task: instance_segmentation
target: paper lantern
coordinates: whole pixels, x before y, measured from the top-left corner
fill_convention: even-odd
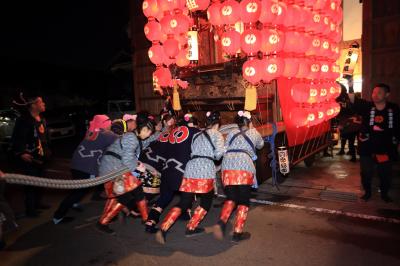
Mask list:
[[[190,63],[190,61],[188,55],[188,49],[183,49],[181,50],[180,50],[176,58],[176,65],[180,67],[184,67],[189,65]]]
[[[329,0],[316,0],[314,5],[313,8],[315,10],[321,10],[325,8],[326,4],[327,1],[331,1]]]
[[[168,35],[174,34],[175,30],[175,29],[177,26],[177,22],[174,17],[174,16],[168,13],[166,14],[165,14],[163,18],[162,18],[160,22],[162,29],[163,32]]]
[[[330,31],[330,17],[328,16],[323,16],[323,26],[321,30],[322,34],[325,35],[329,35]]]
[[[260,50],[261,44],[261,33],[259,30],[255,29],[248,29],[243,32],[241,36],[241,47],[243,51],[249,55],[252,55],[256,53]]]
[[[331,52],[331,48],[329,40],[325,39],[323,39],[321,45],[320,54],[321,56],[325,56],[325,57],[329,56]]]
[[[299,19],[302,20],[301,14],[303,13],[301,9],[298,5],[290,4],[287,7],[286,19],[283,21],[283,25],[286,27],[294,27],[300,24],[305,22],[299,22]]]
[[[171,85],[172,81],[171,73],[170,72],[168,68],[162,67],[158,67],[154,73],[153,71],[153,81],[157,84],[162,87],[167,87]]]
[[[173,16],[170,22],[170,25],[172,30],[175,35],[179,35],[179,34],[187,32],[189,28],[189,19],[186,15],[182,14],[177,14]]]
[[[309,109],[308,124],[310,126],[314,126],[319,124],[323,122],[325,117],[325,113],[323,109],[316,107],[318,108],[311,108]]]
[[[250,59],[245,62],[242,67],[242,74],[244,78],[252,84],[254,85],[260,82],[261,81],[262,73],[263,70],[261,60],[255,59]]]
[[[286,121],[284,122],[292,125],[296,127],[303,127],[308,125],[309,121],[309,113],[307,109],[298,107],[296,107],[292,109],[289,114],[289,121]]]
[[[310,48],[312,40],[312,38],[308,33],[304,32],[303,33],[299,33],[299,41],[297,51],[298,53],[302,53],[303,54],[307,52]]]
[[[299,69],[297,73],[296,77],[301,79],[303,78],[307,78],[309,74],[310,70],[310,64],[308,60],[304,59],[300,59],[299,65]]]
[[[323,19],[322,15],[318,12],[313,12],[312,14],[310,26],[310,30],[317,34],[322,32],[323,24]]]
[[[178,10],[182,10],[184,7],[186,3],[186,0],[158,0],[158,5],[161,10],[165,12],[166,11],[172,11],[178,9]]]
[[[271,29],[270,29],[264,28],[261,33],[262,39],[260,50],[265,54],[276,53],[282,51],[285,41],[285,36],[283,32]]]
[[[305,103],[308,101],[309,97],[309,85],[305,83],[297,83],[292,86],[291,89],[290,93],[292,98],[294,102],[299,103]]]
[[[178,42],[181,49],[186,47],[188,44],[188,38],[187,33],[182,33],[176,36],[175,37],[175,38]]]
[[[319,61],[312,61],[310,65],[310,71],[308,77],[310,79],[318,79],[320,75],[321,67],[321,65]]]
[[[317,0],[304,0],[304,6],[306,7],[313,8]]]
[[[328,98],[328,93],[329,85],[328,85],[325,83],[319,85],[320,87],[319,95],[318,100],[319,102],[323,102],[327,100]]]
[[[158,14],[160,9],[159,9],[158,5],[157,0],[144,0],[142,4],[142,8],[144,15],[148,18],[155,18]]]
[[[153,42],[154,41],[158,41],[161,39],[162,35],[161,25],[157,21],[153,20],[151,21],[150,21],[145,25],[144,30],[145,35],[148,40]]]
[[[283,49],[284,51],[289,53],[294,52],[299,52],[301,49],[301,44],[298,42],[302,41],[300,39],[300,35],[298,32],[294,31],[289,31],[285,33],[285,41]]]
[[[164,51],[162,46],[158,44],[153,44],[149,49],[148,51],[148,55],[151,62],[156,65],[159,65],[163,63]]]
[[[299,69],[299,60],[296,58],[285,58],[284,61],[284,70],[282,74],[283,77],[291,78],[296,76]]]
[[[268,58],[264,58],[262,61],[263,72],[262,73],[262,78],[265,82],[269,82],[274,79],[278,78],[282,73],[284,69],[284,60],[278,57],[270,57]]]
[[[323,79],[329,79],[331,75],[330,71],[331,65],[329,62],[322,62],[321,65],[320,78]]]
[[[233,25],[240,19],[240,5],[237,1],[233,0],[230,0],[223,2],[220,10],[222,20],[224,24]]]
[[[207,17],[209,21],[212,25],[216,25],[216,26],[224,24],[223,23],[221,14],[221,10],[222,4],[219,2],[213,2],[215,3],[211,4],[207,11]]]
[[[193,12],[200,10],[206,10],[210,3],[210,0],[186,0],[186,5],[189,10]]]
[[[306,55],[313,56],[318,55],[320,53],[321,47],[321,41],[320,37],[316,36],[312,36],[311,40],[311,44],[309,48],[306,52]]]
[[[176,56],[179,52],[179,43],[176,39],[172,38],[168,38],[164,43],[163,46],[164,50],[164,54],[171,58],[175,58]]]
[[[164,54],[163,60],[163,64],[168,67],[171,65],[176,64],[176,58],[171,58],[165,55]]]
[[[222,48],[227,54],[232,55],[236,54],[240,48],[241,39],[240,41],[241,36],[240,33],[235,30],[231,29],[223,33],[221,37],[221,42]]]
[[[261,2],[258,0],[242,0],[240,3],[240,13],[241,21],[245,23],[254,23],[258,21],[261,11]]]
[[[283,24],[285,18],[286,12],[286,6],[284,3],[275,1],[276,0],[262,0],[261,5],[261,13],[259,19],[259,21],[265,24]]]

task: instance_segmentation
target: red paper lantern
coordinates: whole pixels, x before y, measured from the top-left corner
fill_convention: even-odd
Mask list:
[[[158,13],[159,13],[159,9],[158,5],[157,0],[144,0],[142,4],[142,8],[144,15],[148,18],[153,18],[157,17]]]
[[[256,53],[260,50],[261,44],[261,33],[259,30],[253,29],[248,29],[243,32],[241,36],[241,47],[243,51],[249,55],[252,55]]]
[[[285,41],[283,49],[284,51],[289,53],[294,52],[298,52],[301,50],[302,46],[299,42],[301,41],[300,39],[300,35],[298,32],[294,31],[289,31],[285,33]]]
[[[261,60],[255,59],[250,59],[245,62],[242,67],[242,74],[244,78],[252,84],[254,85],[260,82],[261,81],[262,73],[262,65]]]
[[[200,10],[206,10],[210,3],[210,0],[186,0],[186,5],[189,10],[193,12]]]
[[[289,114],[289,121],[284,121],[287,122],[289,124],[291,124],[296,127],[303,127],[308,125],[309,121],[309,114],[307,109],[298,107],[296,107],[292,109]]]
[[[325,83],[321,84],[320,85],[320,89],[318,101],[321,102],[326,101],[328,98],[328,94],[329,86]]]
[[[317,36],[313,36],[311,39],[311,44],[307,52],[306,51],[306,55],[309,55],[314,56],[319,54],[321,49],[321,41],[320,37]]]
[[[305,33],[301,33],[300,32],[299,41],[297,52],[304,54],[305,53],[309,50],[311,45],[312,39],[312,38],[308,33],[304,32]]]
[[[308,101],[309,97],[309,85],[305,83],[296,83],[298,84],[294,84],[291,88],[291,96],[294,102],[299,103],[305,103]]]
[[[179,43],[176,39],[172,38],[168,38],[164,43],[163,46],[164,50],[164,54],[171,58],[175,58],[179,52]]]
[[[282,51],[285,41],[285,36],[283,32],[271,29],[270,29],[264,28],[261,33],[262,39],[260,50],[265,54],[276,53]]]
[[[265,24],[283,24],[285,17],[287,8],[285,4],[281,2],[278,2],[274,0],[262,0],[261,5],[261,15],[260,13],[259,21]]]
[[[224,24],[223,23],[221,14],[221,10],[222,4],[219,2],[213,2],[215,3],[211,4],[207,11],[207,16],[209,21],[212,25],[216,25],[216,26]]]
[[[321,49],[321,55],[324,56],[328,57],[331,53],[331,44],[329,40],[328,39],[324,39],[322,40]]]
[[[331,75],[330,79],[336,80],[336,79],[340,77],[340,66],[338,64],[334,63],[331,64],[331,70],[330,68],[331,72],[330,71]]]
[[[178,10],[182,10],[184,7],[186,3],[186,1],[184,0],[158,0],[158,4],[161,10],[165,12],[166,11],[172,11],[178,9]]]
[[[180,33],[185,33],[188,31],[189,27],[189,19],[186,15],[182,14],[176,14],[170,22],[171,24],[171,28],[173,29],[173,33],[177,35],[182,34]]]
[[[321,71],[321,66],[320,62],[316,61],[312,61],[310,65],[310,71],[308,77],[310,79],[318,79],[320,75]]]
[[[314,126],[319,124],[323,122],[325,118],[325,113],[323,109],[321,108],[311,108],[310,110],[309,108],[308,125],[310,126]]]
[[[171,58],[165,55],[164,54],[163,60],[163,64],[168,67],[171,65],[176,64],[176,58]]]
[[[322,62],[321,65],[321,69],[320,78],[323,79],[329,79],[331,75],[330,70],[331,66],[329,62]]]
[[[311,8],[313,8],[317,0],[304,0],[304,6]]]
[[[231,29],[223,33],[221,37],[221,43],[223,51],[225,51],[227,54],[232,55],[236,54],[240,48],[240,40],[241,36],[240,33],[235,30]]]
[[[302,19],[301,14],[303,13],[301,9],[298,5],[289,4],[287,7],[286,19],[283,21],[283,25],[287,27],[294,27],[299,25],[300,24],[304,23],[305,22],[301,21],[304,17]]]
[[[171,74],[169,69],[165,67],[158,67],[154,73],[153,71],[153,81],[162,87],[167,87],[171,85],[172,81],[172,79]]]
[[[304,59],[300,59],[299,65],[299,69],[297,73],[296,77],[301,79],[302,78],[307,78],[309,74],[310,70],[310,64],[308,60]]]
[[[148,55],[151,62],[156,65],[159,65],[163,63],[164,51],[162,46],[158,44],[153,44],[149,49],[148,51]]]
[[[153,20],[151,21],[150,21],[145,25],[144,30],[145,35],[148,40],[153,42],[154,41],[158,41],[161,39],[162,35],[161,25],[157,21]]]
[[[258,0],[243,0],[240,4],[240,11],[241,21],[244,23],[252,23],[257,22],[260,16],[261,10],[261,2]]]
[[[189,58],[188,54],[188,50],[186,49],[181,49],[176,58],[176,65],[180,67],[184,67],[189,65],[190,64],[190,60],[187,58]]]
[[[278,57],[270,57],[262,60],[262,64],[263,70],[262,74],[263,74],[262,78],[265,82],[269,82],[274,79],[278,78],[282,73],[284,69],[284,60]]]
[[[296,58],[285,58],[284,61],[284,66],[285,64],[284,70],[282,74],[283,77],[291,78],[296,76],[299,69],[299,60]]]
[[[163,18],[162,18],[160,22],[162,29],[163,32],[168,35],[173,34],[174,34],[175,30],[175,29],[177,26],[177,22],[171,14],[166,13]]]
[[[176,38],[176,39],[179,43],[180,48],[185,48],[186,45],[187,47],[188,41],[188,37],[186,33],[182,33],[174,37]]]
[[[329,36],[330,30],[330,20],[329,16],[323,16],[323,26],[321,30],[322,34],[327,36],[328,34]]]
[[[237,1],[233,0],[229,0],[224,2],[223,2],[220,10],[221,14],[221,17],[224,24],[235,24],[240,18],[240,5]]]
[[[313,12],[312,15],[311,19],[310,30],[314,32],[315,33],[320,33],[322,32],[323,24],[323,19],[322,15],[318,12]]]

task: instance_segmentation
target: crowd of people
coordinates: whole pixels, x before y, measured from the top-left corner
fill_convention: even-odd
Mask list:
[[[249,208],[251,188],[256,182],[256,171],[254,162],[257,160],[256,151],[264,147],[264,140],[253,125],[251,113],[247,111],[239,111],[232,122],[237,125],[224,137],[220,132],[221,118],[219,111],[209,111],[201,120],[205,121],[204,128],[196,117],[189,113],[179,118],[171,108],[164,108],[158,118],[145,111],[141,111],[134,115],[126,114],[119,119],[113,121],[106,115],[95,115],[92,120],[84,138],[74,151],[71,162],[71,172],[73,179],[89,179],[113,173],[118,173],[115,179],[95,188],[94,198],[105,198],[105,207],[95,228],[102,233],[115,234],[110,225],[120,213],[124,217],[141,217],[145,232],[155,235],[156,240],[162,244],[166,243],[169,230],[178,218],[188,221],[185,234],[188,238],[205,232],[199,225],[209,211],[213,200],[216,181],[218,176],[222,182],[226,199],[223,204],[218,222],[213,228],[216,239],[223,239],[226,233],[226,225],[232,213],[236,210],[232,239],[235,243],[250,238],[250,233],[243,231]],[[342,106],[343,125],[352,121],[354,129],[341,128],[343,138],[349,141],[351,160],[356,161],[356,152],[353,139],[358,138],[358,152],[360,156],[361,182],[365,192],[361,199],[368,201],[372,195],[371,181],[376,167],[380,181],[380,191],[382,199],[387,202],[393,201],[389,195],[391,180],[391,167],[400,146],[399,111],[398,106],[387,101],[390,91],[389,85],[379,84],[372,89],[372,103],[356,97],[352,91],[348,93],[345,88],[338,100]],[[23,175],[42,176],[44,168],[51,155],[46,134],[46,124],[41,114],[45,109],[45,104],[40,96],[25,97],[21,94],[19,100],[14,103],[23,110],[15,125],[12,140],[12,150],[17,168]],[[91,189],[77,189],[72,191],[62,200],[53,216],[53,224],[72,222],[73,218],[66,215],[71,208],[82,209],[80,202]],[[41,201],[41,190],[33,186],[25,186],[26,216],[37,217],[40,209],[50,208]],[[14,216],[1,197],[0,226],[6,220],[16,227]],[[170,205],[173,197],[178,194],[180,198],[179,202],[171,208],[160,223],[161,214]],[[196,208],[192,211],[195,199],[199,201]],[[0,247],[4,246],[0,229]],[[339,154],[344,154],[344,142]],[[0,182],[1,190],[4,182]],[[0,177],[4,174],[0,170]]]

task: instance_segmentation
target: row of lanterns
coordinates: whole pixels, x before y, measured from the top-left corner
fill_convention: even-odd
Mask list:
[[[286,123],[290,123],[297,127],[314,126],[333,118],[339,114],[340,110],[340,105],[335,102],[328,102],[316,106],[304,107],[296,107],[290,110],[289,115],[289,121]]]

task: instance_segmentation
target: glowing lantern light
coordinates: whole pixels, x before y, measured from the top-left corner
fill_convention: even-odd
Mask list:
[[[299,69],[297,73],[296,77],[301,79],[302,78],[307,78],[309,74],[310,70],[310,64],[308,60],[302,59],[304,60],[300,60],[299,67]]]
[[[261,13],[259,19],[260,22],[268,24],[283,24],[284,18],[285,20],[286,10],[287,8],[285,4],[281,2],[278,2],[274,0],[262,0],[261,5]]]
[[[168,11],[178,10],[182,10],[184,7],[186,3],[186,1],[184,0],[158,0],[158,4],[160,8],[163,12]]]
[[[169,66],[173,64],[176,64],[176,58],[171,58],[165,55],[164,54],[163,60],[163,64],[168,67]]]
[[[265,29],[261,32],[262,38],[262,40],[260,50],[264,53],[266,54],[275,53],[282,51],[284,45],[285,39],[285,35],[281,32],[276,30],[270,29]]]
[[[142,4],[142,8],[144,15],[148,18],[153,18],[157,17],[158,13],[159,13],[159,9],[158,5],[157,0],[144,0]]]
[[[300,33],[299,40],[299,42],[297,52],[305,54],[309,49],[311,45],[312,39],[312,37],[307,33]]]
[[[293,85],[290,92],[291,92],[291,96],[294,102],[295,101],[297,103],[305,103],[308,101],[309,97],[309,88],[307,84],[305,83],[298,83],[294,85]]]
[[[158,67],[154,73],[153,71],[153,81],[157,84],[162,87],[167,87],[171,85],[172,79],[171,74],[168,68],[162,67]]]
[[[153,44],[153,46],[149,48],[148,53],[149,58],[152,63],[156,65],[159,65],[163,63],[164,51],[162,46],[158,44]]]
[[[296,76],[299,69],[299,60],[296,58],[285,58],[284,61],[284,70],[282,74],[283,77],[291,78]]]
[[[179,34],[187,32],[189,28],[189,21],[188,17],[182,14],[175,14],[170,21],[170,26],[174,34],[179,35]]]
[[[323,56],[329,56],[329,55],[331,52],[331,48],[329,40],[325,39],[323,41],[322,39],[320,54]]]
[[[261,33],[259,30],[253,29],[247,29],[249,30],[245,30],[241,36],[241,47],[244,52],[250,55],[252,55],[256,53],[260,50],[261,44]]]
[[[262,59],[263,73],[262,79],[266,82],[269,82],[274,79],[275,79],[281,75],[284,69],[284,60],[278,57],[272,57],[268,58]]]
[[[241,34],[234,30],[230,30],[228,31],[223,33],[221,37],[221,42],[222,48],[227,54],[232,55],[236,54],[240,48],[240,42]]]
[[[157,22],[153,20],[151,21],[150,21],[145,25],[144,30],[145,35],[148,40],[153,42],[154,41],[158,41],[161,39],[162,35],[161,27],[160,23]]]
[[[328,87],[325,83],[320,85],[320,89],[318,101],[321,102],[325,101],[325,99],[326,101],[328,97],[328,93],[329,85]]]
[[[186,0],[186,5],[189,10],[193,12],[195,11],[202,10],[206,10],[210,3],[210,0]]]
[[[215,3],[211,4],[207,11],[207,17],[209,21],[212,25],[216,25],[216,26],[224,24],[223,23],[221,14],[220,10],[221,11],[222,4],[219,2],[213,2]]]
[[[292,52],[298,52],[300,48],[301,50],[301,46],[299,43],[300,35],[298,32],[294,31],[287,31],[285,35],[285,39],[284,48],[283,46],[284,51],[289,53]]]
[[[176,36],[175,37],[179,43],[180,47],[183,48],[187,46],[188,42],[188,37],[186,33],[182,33]]]
[[[176,58],[176,65],[180,67],[184,67],[189,65],[190,63],[190,61],[188,57],[188,50],[186,49],[181,49]]]
[[[317,36],[313,36],[311,42],[311,44],[307,52],[306,51],[306,55],[316,55],[320,53],[321,47],[321,39]]]
[[[172,38],[168,38],[164,43],[163,46],[165,55],[166,55],[171,58],[175,58],[179,52],[179,43],[176,39]]]
[[[304,6],[311,8],[313,8],[317,0],[304,0]]]
[[[326,62],[322,62],[321,65],[321,69],[320,78],[323,79],[329,79],[331,75],[330,70],[330,63]]]
[[[283,22],[283,25],[287,27],[295,27],[298,23],[299,25],[299,19],[304,19],[300,17],[302,12],[301,8],[297,5],[291,5],[291,4],[287,6],[287,9],[286,18]],[[300,24],[302,23],[301,21]]]
[[[323,25],[322,30],[321,30],[323,35],[328,35],[330,32],[330,18],[328,16],[324,16],[323,19]]]
[[[303,127],[308,125],[309,121],[309,114],[307,110],[308,109],[296,107],[291,110],[289,114],[289,121],[286,122],[289,123],[295,126],[296,127]]]
[[[258,0],[243,0],[240,4],[240,14],[242,22],[247,23],[252,23],[256,22],[259,18],[261,11],[261,2]]]
[[[228,24],[233,25],[240,19],[240,5],[237,1],[233,0],[229,0],[224,2],[223,1],[220,11],[222,20],[224,24]]]
[[[254,85],[260,82],[261,81],[262,73],[262,65],[261,60],[255,59],[249,59],[251,60],[247,60],[243,65],[242,70],[243,77],[252,84]]]
[[[310,79],[318,79],[320,75],[321,67],[320,62],[318,61],[312,61],[310,65],[310,71],[308,77]]]
[[[165,14],[163,18],[162,18],[160,22],[162,29],[163,32],[168,35],[174,34],[176,28],[178,24],[175,18],[170,14]]]
[[[310,29],[315,33],[320,33],[322,32],[323,24],[323,19],[321,14],[317,12],[313,12],[312,14],[312,18],[310,26]]]
[[[325,116],[323,111],[317,109],[311,108],[310,110],[309,108],[308,125],[310,126],[314,126],[319,124],[323,122]]]

